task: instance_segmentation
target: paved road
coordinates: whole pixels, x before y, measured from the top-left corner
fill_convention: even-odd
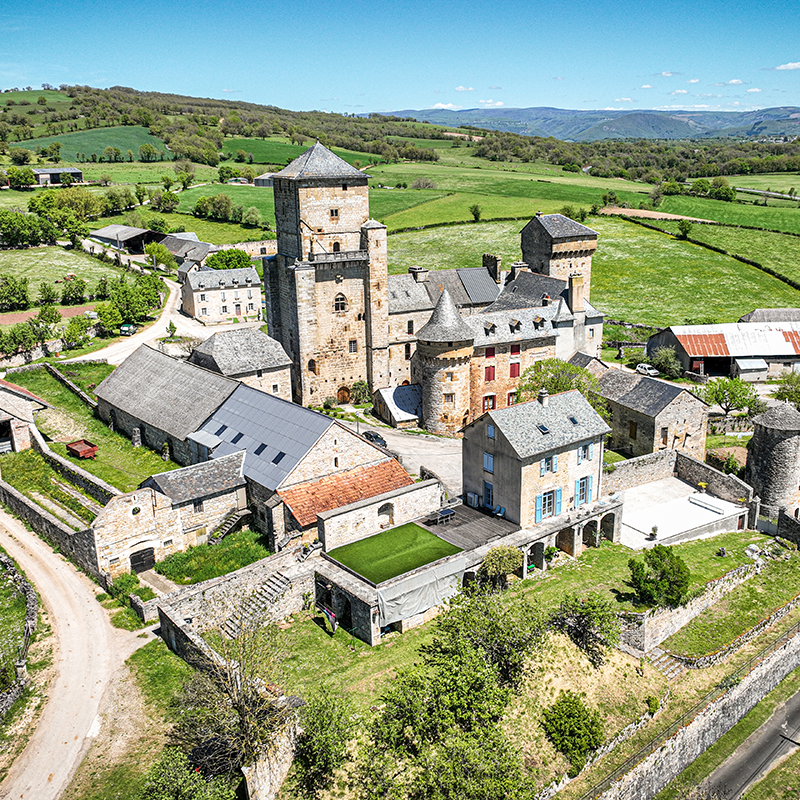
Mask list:
[[[112,628],[106,613],[95,599],[96,586],[15,519],[0,510],[0,543],[21,566],[35,586],[49,614],[55,646],[54,659],[56,675],[48,691],[48,698],[38,725],[23,753],[17,758],[5,780],[0,785],[0,798],[31,800],[57,800],[66,788],[92,742],[102,731],[101,717],[106,691],[127,658],[147,641],[133,633]]]
[[[767,774],[779,761],[798,749],[800,743],[800,691],[775,710],[772,716],[757,730],[747,738],[728,759],[709,776],[702,786],[716,792],[726,800],[738,800],[747,789]]]

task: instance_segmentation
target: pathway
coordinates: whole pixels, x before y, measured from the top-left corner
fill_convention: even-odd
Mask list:
[[[48,612],[54,646],[54,664],[56,675],[47,691],[47,701],[38,724],[27,746],[14,763],[0,787],[0,798],[11,800],[57,800],[63,793],[94,739],[102,733],[101,714],[108,699],[109,689],[128,657],[151,637],[139,638],[136,632],[118,630],[111,626],[107,613],[95,599],[96,586],[42,540],[5,512],[0,511],[0,544],[20,565],[36,588]]]

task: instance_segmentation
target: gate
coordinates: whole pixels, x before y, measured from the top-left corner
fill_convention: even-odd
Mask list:
[[[130,558],[131,570],[137,573],[143,572],[147,570],[152,569],[155,563],[155,558],[154,547],[143,549],[131,554]]]

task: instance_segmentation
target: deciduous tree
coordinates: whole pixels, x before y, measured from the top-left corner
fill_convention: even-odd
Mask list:
[[[753,407],[759,400],[758,395],[753,385],[744,381],[740,378],[729,378],[719,377],[711,380],[706,384],[703,393],[703,399],[710,405],[719,405],[727,416],[734,410],[742,410]]]
[[[550,395],[575,389],[581,392],[594,409],[606,420],[609,415],[607,405],[600,393],[600,387],[598,379],[585,369],[557,358],[549,358],[536,362],[523,373],[519,386],[519,397],[522,401],[537,397],[541,389],[545,389]]]
[[[212,268],[221,270],[247,268],[252,266],[252,261],[249,255],[243,251],[235,248],[230,248],[211,254],[206,260],[206,265]]]
[[[583,598],[570,594],[565,595],[551,620],[554,627],[564,633],[584,652],[595,667],[602,665],[606,654],[619,640],[620,624],[617,614],[610,601],[595,592],[590,592]]]
[[[690,577],[688,568],[683,560],[670,546],[656,545],[651,549],[644,551],[643,562],[630,558],[628,564],[631,575],[630,582],[642,602],[651,605],[663,605],[678,606],[683,602],[688,592]]]

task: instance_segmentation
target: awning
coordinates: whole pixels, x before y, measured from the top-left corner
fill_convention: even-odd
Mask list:
[[[737,368],[741,371],[766,371],[768,368],[767,362],[761,358],[737,358],[735,361]]]

